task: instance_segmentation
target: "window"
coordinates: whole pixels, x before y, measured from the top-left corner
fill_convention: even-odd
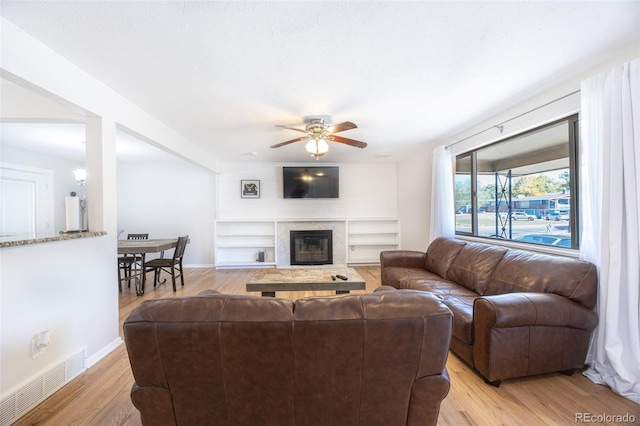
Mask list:
[[[455,190],[456,234],[519,241],[525,243],[578,248],[577,175],[577,142],[578,116],[575,115],[503,140],[456,157]]]

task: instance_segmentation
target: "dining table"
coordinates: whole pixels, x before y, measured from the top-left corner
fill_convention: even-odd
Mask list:
[[[151,253],[164,253],[165,250],[168,250],[176,247],[178,240],[177,238],[170,239],[125,239],[117,241],[118,245],[117,252],[120,255],[145,255]],[[134,279],[136,295],[140,296],[144,294],[144,290],[141,279],[138,278],[144,273],[144,265],[141,265],[141,269],[137,271],[137,274],[134,274]]]
[[[128,239],[118,240],[118,254],[142,254],[162,252],[169,249],[177,247],[177,238],[172,239]]]

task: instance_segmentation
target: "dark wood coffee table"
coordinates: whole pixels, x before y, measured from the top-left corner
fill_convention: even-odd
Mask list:
[[[255,292],[260,291],[263,297],[275,297],[276,291],[334,291],[338,294],[348,293],[352,290],[362,290],[366,289],[366,281],[352,268],[289,268],[263,269],[256,272],[246,285],[246,292]],[[332,280],[332,276],[341,275],[346,276],[349,280],[343,280],[339,278]]]

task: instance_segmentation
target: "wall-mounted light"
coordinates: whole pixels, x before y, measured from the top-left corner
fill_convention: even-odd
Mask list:
[[[81,186],[85,186],[84,185],[86,181],[86,169],[76,169],[73,171],[76,182]]]

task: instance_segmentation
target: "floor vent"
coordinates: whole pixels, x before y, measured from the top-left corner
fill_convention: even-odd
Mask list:
[[[86,370],[86,347],[83,347],[67,359],[33,380],[32,381],[0,401],[0,426],[10,425],[31,409],[71,380]]]

